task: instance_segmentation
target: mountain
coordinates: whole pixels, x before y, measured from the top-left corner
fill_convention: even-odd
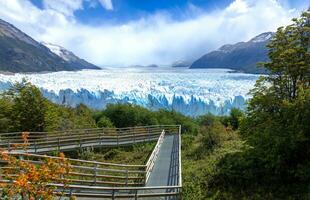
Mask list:
[[[32,72],[55,71],[68,71],[84,69],[88,68],[95,69],[93,68],[99,69],[99,68],[84,61],[84,64],[79,58],[77,63],[76,55],[74,60],[71,55],[70,58],[72,59],[66,60],[52,52],[51,50],[42,44],[36,41],[12,25],[0,19],[0,71],[17,72]]]
[[[210,52],[204,55],[200,58],[198,60],[194,61],[190,68],[227,68],[248,73],[266,73],[265,69],[257,68],[257,62],[264,62],[268,61],[268,51],[266,46],[272,37],[273,37],[274,33],[270,32],[266,32],[259,35],[253,38],[247,42],[241,42],[234,44],[228,44],[221,47],[218,50]]]
[[[42,42],[41,44],[42,44],[47,47],[51,51],[55,54],[62,58],[62,59],[66,61],[76,68],[79,69],[98,69],[98,67],[78,57],[70,51],[58,45],[53,44],[49,43]]]
[[[176,68],[189,68],[191,66],[191,62],[182,60],[178,61],[177,61],[171,64],[171,67]]]

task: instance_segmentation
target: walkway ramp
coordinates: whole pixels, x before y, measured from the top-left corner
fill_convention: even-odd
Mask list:
[[[178,185],[179,175],[179,138],[177,134],[173,134],[175,135],[166,135],[164,139],[163,143],[159,152],[159,155],[152,171],[149,179],[147,183],[146,182],[146,186],[173,186]]]

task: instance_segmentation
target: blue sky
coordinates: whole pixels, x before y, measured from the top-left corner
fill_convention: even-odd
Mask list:
[[[37,40],[60,45],[72,51],[79,56],[101,66],[131,65],[144,64],[142,65],[155,64],[168,65],[176,61],[184,60],[191,61],[198,58],[204,54],[225,44],[246,41],[262,32],[275,31],[277,27],[289,24],[292,17],[296,17],[310,5],[309,0],[0,0],[0,18],[6,20]]]
[[[129,21],[136,20],[147,15],[152,15],[158,12],[162,12],[169,13],[170,17],[175,20],[184,20],[190,17],[184,11],[190,6],[198,8],[205,12],[210,11],[217,9],[221,9],[229,5],[234,0],[112,0],[111,3],[113,5],[113,9],[107,9],[101,5],[100,1],[94,0],[89,0],[87,1],[83,1],[83,9],[77,10],[74,13],[75,17],[80,21],[84,23],[109,23],[118,24],[125,23]],[[43,9],[44,7],[43,0],[31,0],[31,2],[39,8]]]
[[[100,5],[106,0],[101,1],[99,0],[87,0],[83,2],[82,9],[78,9],[73,13],[78,21],[88,24],[105,23],[121,24],[129,21],[136,20],[142,17],[160,12],[168,13],[170,17],[174,20],[185,20],[191,17],[195,17],[195,14],[190,14],[187,12],[183,12],[189,7],[193,7],[198,9],[202,12],[211,12],[214,10],[218,10],[223,9],[231,4],[235,0],[108,0],[105,2],[111,2],[112,8],[108,10],[104,5]],[[307,0],[278,0],[282,5],[288,8],[295,9],[300,9],[306,7],[307,3]],[[43,0],[31,0],[31,2],[39,8],[42,9],[44,8]]]

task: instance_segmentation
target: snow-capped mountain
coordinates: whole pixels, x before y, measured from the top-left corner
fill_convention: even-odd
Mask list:
[[[36,72],[57,71],[61,71],[66,70],[70,71],[84,69],[101,69],[93,65],[81,59],[80,59],[70,52],[63,49],[59,50],[64,54],[62,55],[58,53],[55,48],[51,50],[42,44],[36,41],[32,38],[11,24],[5,21],[0,19],[0,71],[15,72]]]
[[[255,43],[260,42],[264,42],[268,41],[273,37],[274,33],[272,32],[267,32],[263,33],[251,39],[249,42],[253,42]]]
[[[224,45],[217,50],[208,53],[204,55],[200,58],[198,60],[194,61],[190,68],[227,68],[239,71],[250,73],[264,73],[266,69],[258,68],[256,66],[258,62],[264,62],[268,61],[268,51],[266,46],[275,33],[271,32],[267,32],[259,35],[246,42],[241,42],[234,44],[228,44]]]
[[[71,57],[74,57],[73,53],[60,46],[54,44],[43,42],[40,43],[42,44],[48,48],[54,53],[60,57],[67,61],[71,60]]]
[[[103,109],[107,104],[114,103],[131,103],[143,106],[153,110],[162,109],[175,110],[189,116],[197,116],[205,114],[209,112],[217,115],[229,113],[232,107],[245,108],[245,102],[249,97],[248,92],[254,85],[258,75],[238,73],[230,73],[226,70],[212,69],[200,69],[194,70],[182,68],[178,68],[162,69],[158,68],[150,69],[123,69],[105,70],[86,70],[74,72],[60,72],[41,74],[28,74],[0,75],[0,90],[7,89],[13,82],[21,80],[25,78],[40,88],[45,97],[56,103],[71,106],[75,106],[81,103],[95,109]]]
[[[41,42],[41,44],[45,46],[51,50],[54,53],[66,61],[70,63],[77,68],[82,69],[98,69],[98,67],[80,58],[74,54],[70,51],[58,45],[53,44],[44,42]]]

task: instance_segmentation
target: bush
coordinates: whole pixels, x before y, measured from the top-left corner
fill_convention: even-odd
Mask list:
[[[110,119],[114,126],[119,127],[119,128],[123,127],[142,126],[148,125],[159,124],[158,123],[155,117],[152,112],[146,109],[139,106],[127,104],[110,104],[100,114],[97,114],[97,123],[101,117],[104,116]]]
[[[98,123],[97,121],[97,126],[101,128],[105,127],[109,128],[114,127],[114,126],[110,119],[104,116],[101,116],[99,119]]]

